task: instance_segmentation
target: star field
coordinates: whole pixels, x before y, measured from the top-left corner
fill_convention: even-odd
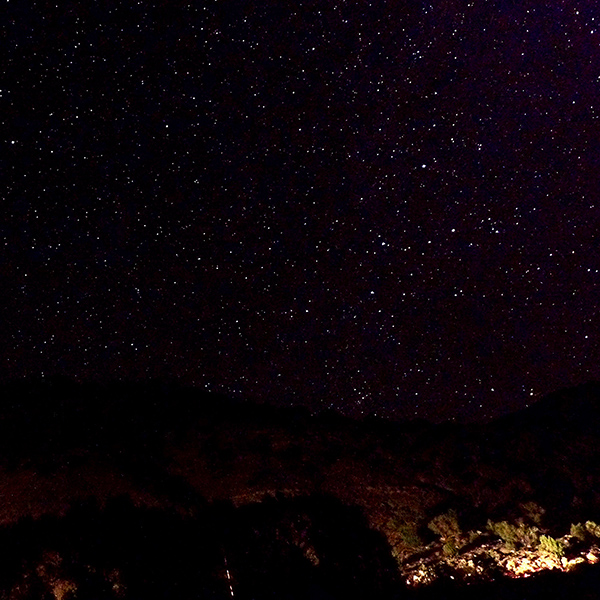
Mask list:
[[[0,129],[3,148],[0,235],[0,318],[2,379],[58,374],[84,379],[175,377],[203,388],[252,399],[392,417],[479,419],[516,409],[557,388],[600,377],[598,228],[600,217],[600,16],[594,2],[388,2],[317,0],[292,6],[270,1],[137,2],[9,2],[4,5]]]

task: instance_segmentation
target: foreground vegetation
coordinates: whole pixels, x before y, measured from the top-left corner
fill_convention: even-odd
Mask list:
[[[515,523],[488,520],[485,530],[463,531],[458,521],[456,511],[452,510],[437,516],[429,522],[428,527],[439,538],[428,544],[413,545],[413,551],[399,561],[399,567],[407,583],[412,586],[430,585],[437,580],[449,579],[469,583],[491,581],[507,578],[529,577],[545,571],[556,571],[569,572],[579,569],[584,565],[593,565],[600,561],[600,527],[593,521],[571,524],[569,532],[554,538],[540,519],[543,509],[536,507],[536,518],[528,522],[522,518]]]
[[[533,577],[532,587],[544,585],[543,573],[560,573],[590,578],[584,570],[600,560],[599,525],[590,521],[571,525],[570,532],[555,538],[545,532],[543,523],[514,523],[489,521],[486,530],[463,530],[454,509],[432,517],[426,528],[436,539],[415,549],[400,562],[394,559],[392,549],[384,536],[370,528],[361,508],[346,506],[328,495],[290,498],[280,496],[238,507],[229,502],[208,502],[196,497],[195,506],[184,514],[177,510],[134,505],[128,497],[115,498],[103,506],[92,500],[72,506],[63,516],[47,516],[37,520],[26,519],[0,529],[0,548],[4,549],[0,570],[0,598],[19,600],[59,599],[230,598],[241,600],[276,598],[293,600],[359,598],[392,599],[420,597],[429,590],[438,598],[458,586],[479,585],[484,597],[500,598],[511,578]],[[596,582],[598,567],[591,576]]]
[[[172,385],[144,384],[77,385],[67,381],[14,384],[0,389],[0,524],[1,547],[10,555],[0,566],[0,598],[149,597],[157,590],[164,597],[231,597],[232,588],[236,598],[339,598],[361,591],[366,597],[420,594],[442,582],[446,584],[496,582],[553,572],[565,574],[594,566],[598,552],[600,499],[600,384],[560,393],[523,412],[482,426],[392,423],[370,418],[357,422],[330,412],[314,415],[305,410],[246,404]]]
[[[192,514],[184,515],[162,509],[135,506],[126,498],[115,499],[102,508],[92,501],[73,507],[62,518],[46,517],[36,521],[26,520],[0,530],[0,548],[5,549],[0,571],[0,597],[25,600],[84,598],[224,598],[233,596],[241,600],[255,598],[305,599],[315,597],[346,598],[357,593],[376,598],[394,598],[403,587],[384,539],[368,528],[360,511],[346,507],[330,497],[293,499],[272,498],[250,506],[236,508],[229,503],[199,504]]]

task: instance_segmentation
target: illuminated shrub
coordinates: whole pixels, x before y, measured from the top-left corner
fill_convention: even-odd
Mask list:
[[[421,537],[418,532],[418,526],[414,523],[408,523],[399,523],[396,525],[396,529],[398,532],[403,543],[408,546],[412,548],[418,548],[424,545],[423,539]]]
[[[550,536],[542,535],[541,534],[539,542],[539,549],[542,551],[555,556],[558,558],[562,558],[565,552],[565,548],[564,544],[560,541]]]
[[[533,527],[528,527],[524,525],[520,525],[517,529],[517,533],[519,538],[519,543],[524,546],[530,548],[535,547],[539,540],[539,534],[537,528]]]
[[[445,540],[455,540],[461,536],[462,532],[458,522],[456,511],[451,510],[446,513],[441,514],[433,518],[428,524],[428,528]]]
[[[453,557],[457,555],[458,555],[458,549],[454,541],[450,540],[445,543],[444,544],[442,548],[443,554],[448,557]]]
[[[493,522],[488,519],[487,527],[490,531],[502,539],[507,547],[515,550],[517,542],[516,527],[505,521],[499,522]]]
[[[400,505],[391,501],[387,504],[393,509],[394,516],[388,521],[388,527],[397,533],[403,544],[411,548],[418,548],[424,546],[425,542],[421,535],[421,525],[425,516],[418,508]]]
[[[600,537],[600,525],[599,525],[592,521],[587,521],[585,524],[585,529],[592,535],[596,537]]]
[[[537,528],[529,527],[523,524],[516,526],[505,521],[499,522],[493,522],[489,519],[487,527],[490,531],[499,537],[504,541],[507,548],[514,549],[519,545],[526,547],[534,547],[538,544],[539,540]]]
[[[570,535],[580,541],[585,541],[587,535],[587,531],[585,525],[581,523],[571,524],[570,531]]]
[[[542,518],[545,513],[545,509],[535,502],[530,501],[520,505],[523,512],[526,517],[536,525],[539,526],[541,525]]]

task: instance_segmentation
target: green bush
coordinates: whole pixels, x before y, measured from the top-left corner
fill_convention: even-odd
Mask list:
[[[562,558],[565,552],[565,548],[564,544],[560,541],[553,538],[551,536],[541,535],[539,542],[539,549],[558,558]]]
[[[487,529],[499,537],[504,541],[513,543],[516,542],[516,527],[512,525],[505,521],[499,522],[494,522],[488,519],[487,525]]]
[[[499,522],[493,522],[488,519],[487,527],[490,531],[501,539],[502,539],[508,549],[512,550],[516,549],[517,542],[516,527],[505,521]]]
[[[418,548],[424,546],[425,542],[421,535],[421,528],[424,523],[426,516],[422,509],[417,505],[408,506],[397,500],[391,499],[384,504],[389,508],[392,515],[388,522],[387,527],[391,530],[396,531],[404,544],[411,548]]]
[[[403,543],[412,548],[418,548],[424,545],[424,541],[419,534],[417,525],[414,523],[398,523],[394,523],[395,528],[398,532]]]
[[[533,501],[529,501],[520,505],[523,512],[525,516],[537,526],[541,526],[542,518],[545,513],[545,509],[535,502]]]
[[[600,526],[594,522],[592,521],[586,521],[585,526],[586,530],[592,535],[596,537],[600,537]]]
[[[585,525],[581,523],[571,524],[570,531],[570,535],[580,541],[585,541],[587,532]]]
[[[431,520],[428,524],[428,528],[445,540],[455,540],[461,536],[462,532],[458,522],[456,511],[451,510],[446,513],[438,515]]]
[[[537,529],[533,527],[529,527],[523,524],[516,526],[505,521],[499,522],[493,522],[488,519],[487,527],[490,531],[502,539],[508,548],[514,549],[519,545],[526,547],[534,547],[538,544],[539,538]]]
[[[453,557],[457,555],[459,551],[455,543],[452,540],[445,542],[442,548],[443,554],[448,557]]]
[[[536,527],[528,527],[524,525],[520,525],[517,529],[520,544],[525,547],[530,548],[534,547],[538,544],[539,540],[539,533]]]

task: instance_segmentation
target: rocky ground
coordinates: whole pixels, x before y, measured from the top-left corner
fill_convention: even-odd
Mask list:
[[[584,565],[592,565],[600,562],[600,547],[597,543],[581,544],[569,535],[559,539],[565,544],[566,551],[565,556],[561,557],[535,549],[522,548],[514,550],[508,549],[502,541],[490,539],[480,531],[481,541],[467,548],[455,556],[445,556],[440,543],[432,544],[422,551],[406,559],[400,566],[403,577],[409,587],[416,588],[430,585],[440,579],[451,579],[468,583],[483,583],[503,577],[514,578],[527,578],[546,571],[570,572]]]

